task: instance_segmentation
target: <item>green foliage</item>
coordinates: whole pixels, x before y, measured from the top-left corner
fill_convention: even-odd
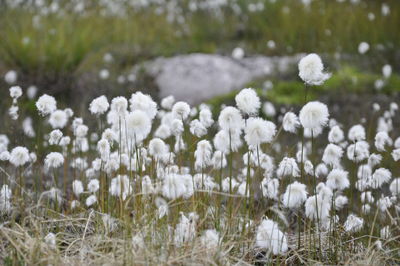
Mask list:
[[[377,92],[374,85],[375,81],[379,79],[383,79],[385,84],[382,91],[388,94],[396,93],[400,91],[400,76],[396,74],[392,74],[391,77],[386,80],[380,75],[372,73],[360,71],[358,68],[346,65],[341,67],[337,72],[333,73],[332,77],[320,86],[313,86],[307,90],[307,100],[313,100],[324,95],[329,94],[334,95],[350,93],[373,93]],[[246,87],[258,88],[257,91],[263,101],[271,101],[277,104],[292,105],[301,105],[304,103],[305,85],[299,80],[285,80],[273,79],[273,88],[267,91],[260,89],[264,80],[260,80],[246,85]],[[238,91],[232,91],[230,93],[216,97],[208,101],[211,106],[216,107],[220,106],[221,104],[234,105],[234,98]]]
[[[313,1],[310,7],[304,7],[300,1],[285,0],[275,3],[265,2],[263,11],[253,12],[248,11],[248,1],[241,0],[237,2],[242,10],[241,15],[236,15],[230,7],[224,7],[218,15],[203,11],[188,12],[188,1],[181,1],[181,5],[184,23],[168,22],[166,14],[157,15],[152,7],[136,11],[127,9],[127,16],[102,16],[96,4],[83,16],[68,12],[38,17],[34,12],[21,9],[6,9],[0,12],[0,37],[0,57],[7,67],[15,67],[24,72],[47,72],[60,73],[77,71],[81,65],[90,68],[97,67],[104,53],[110,51],[116,54],[119,63],[125,65],[156,56],[167,56],[179,53],[196,52],[212,53],[217,52],[229,53],[235,46],[242,46],[249,53],[260,53],[270,55],[283,55],[300,52],[335,53],[356,53],[358,45],[363,40],[374,46],[379,43],[385,46],[386,61],[396,65],[394,54],[400,43],[397,25],[399,25],[399,1],[386,1],[392,6],[390,16],[385,17],[380,14],[381,3],[371,1],[366,5],[355,5],[333,1]],[[268,40],[275,40],[276,49],[269,49],[266,44]],[[368,20],[367,12],[373,12],[377,18],[372,22]]]

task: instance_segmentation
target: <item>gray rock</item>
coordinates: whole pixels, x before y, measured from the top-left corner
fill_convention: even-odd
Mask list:
[[[298,62],[302,56],[298,55],[291,57],[274,57],[258,56],[248,57],[241,59],[235,59],[231,57],[211,54],[191,54],[187,55],[181,55],[169,58],[160,58],[146,62],[134,67],[134,73],[139,73],[139,70],[143,71],[148,76],[152,77],[159,91],[159,98],[171,95],[174,95],[177,100],[184,100],[192,104],[196,104],[215,96],[225,94],[235,90],[240,89],[250,82],[265,77],[281,74],[287,72],[290,67]]]

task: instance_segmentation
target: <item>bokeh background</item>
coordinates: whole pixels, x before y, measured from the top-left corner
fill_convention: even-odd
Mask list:
[[[231,100],[236,90],[251,86],[257,89],[264,98],[276,104],[294,105],[303,103],[303,86],[297,74],[297,63],[302,54],[314,52],[320,54],[328,71],[334,74],[324,86],[317,87],[310,91],[310,98],[322,98],[326,101],[361,108],[365,102],[396,100],[400,89],[400,53],[399,48],[400,4],[398,0],[373,1],[361,0],[90,0],[0,0],[0,82],[2,102],[1,111],[5,111],[9,104],[8,90],[11,85],[20,85],[26,93],[31,86],[37,88],[36,94],[48,93],[55,96],[62,104],[79,108],[84,113],[87,109],[87,104],[93,97],[104,94],[110,97],[129,94],[137,90],[143,90],[157,100],[171,93],[178,99],[186,100],[193,104],[204,101],[217,105]],[[33,108],[33,101],[27,100],[26,109]]]

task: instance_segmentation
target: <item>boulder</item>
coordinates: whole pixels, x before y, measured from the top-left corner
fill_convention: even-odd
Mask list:
[[[300,55],[289,57],[275,57],[257,56],[247,57],[240,59],[235,59],[231,57],[213,54],[189,54],[166,58],[158,58],[152,61],[148,61],[134,67],[134,73],[141,73],[153,78],[154,82],[158,88],[159,97],[161,98],[169,95],[174,95],[177,100],[184,100],[192,104],[196,104],[213,97],[231,92],[231,91],[243,88],[248,83],[261,78],[281,74],[287,72],[289,68],[298,62],[301,56]]]

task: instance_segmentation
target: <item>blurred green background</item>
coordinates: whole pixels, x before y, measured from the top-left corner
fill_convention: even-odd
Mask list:
[[[357,0],[256,0],[185,0],[179,1],[147,0],[75,0],[71,1],[21,0],[1,0],[0,5],[0,74],[4,75],[10,69],[17,70],[19,83],[25,87],[34,84],[43,92],[49,92],[70,102],[77,93],[87,92],[89,97],[99,91],[108,91],[110,95],[117,95],[127,90],[129,85],[116,83],[116,77],[128,71],[135,64],[158,57],[198,52],[230,55],[234,48],[242,47],[247,55],[280,56],[314,52],[323,55],[330,72],[338,72],[322,91],[339,89],[356,91],[373,90],[375,81],[380,78],[382,66],[388,64],[392,66],[393,74],[382,92],[391,93],[400,89],[400,83],[397,74],[400,66],[399,35],[400,17],[400,0],[377,1]],[[294,71],[294,75],[275,78],[275,90],[270,93],[271,99],[281,103],[296,103],[300,95],[287,93],[292,89],[302,85]],[[99,71],[105,68],[109,70],[113,79],[102,81],[97,80]],[[367,42],[371,47],[366,54],[359,54],[358,47],[361,42]],[[1,82],[2,91],[8,91],[7,85]],[[249,84],[258,87],[262,87],[261,82]],[[107,54],[112,55],[112,60],[107,60]]]

